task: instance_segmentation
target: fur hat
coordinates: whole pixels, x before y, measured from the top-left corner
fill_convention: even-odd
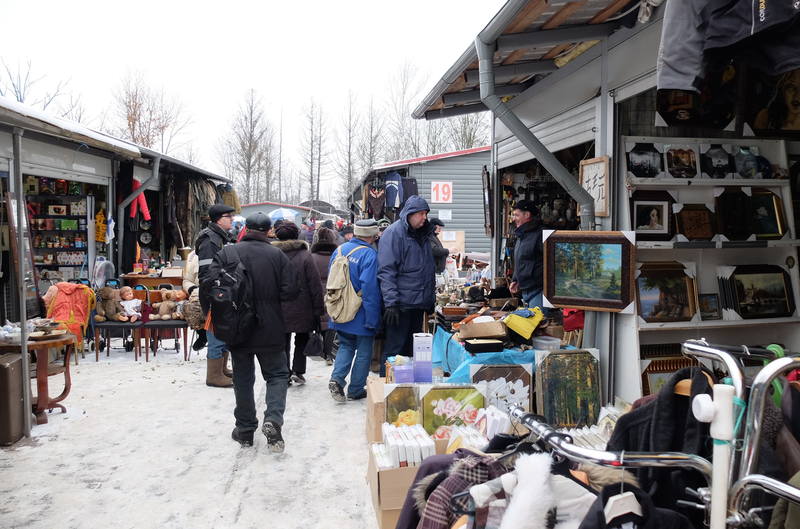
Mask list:
[[[284,240],[297,239],[299,236],[299,229],[295,223],[291,222],[284,222],[275,228],[275,233],[276,237],[280,240]]]
[[[337,244],[337,235],[333,230],[323,226],[317,229],[314,235],[313,243]]]

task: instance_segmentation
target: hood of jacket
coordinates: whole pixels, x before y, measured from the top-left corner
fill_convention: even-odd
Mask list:
[[[431,226],[429,222],[427,222],[418,230],[413,230],[408,222],[408,215],[421,211],[430,211],[430,207],[425,199],[417,195],[413,195],[407,199],[400,213],[400,220],[404,225],[407,230],[414,231],[425,231],[430,230]]]
[[[295,251],[304,250],[308,250],[309,246],[306,241],[298,240],[284,240],[282,241],[273,241],[272,244],[279,249],[286,253]]]

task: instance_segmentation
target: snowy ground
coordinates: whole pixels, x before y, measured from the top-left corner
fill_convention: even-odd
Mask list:
[[[133,361],[133,354],[117,348],[95,364],[93,353],[71,368],[73,379],[72,391],[64,402],[69,413],[52,412],[48,424],[33,427],[32,438],[0,451],[0,525],[4,528],[61,529],[111,527],[115,529],[182,528],[372,528],[377,526],[365,479],[367,456],[365,433],[365,400],[336,405],[326,390],[330,369],[324,362],[308,361],[307,385],[289,388],[284,430],[287,449],[281,456],[268,453],[264,436],[259,431],[253,448],[242,448],[232,440],[234,395],[232,390],[205,387],[205,355],[194,353],[189,363],[173,351],[160,351],[149,363]],[[265,385],[258,375],[256,387],[260,421],[264,406]],[[50,394],[59,394],[61,387],[53,377]]]

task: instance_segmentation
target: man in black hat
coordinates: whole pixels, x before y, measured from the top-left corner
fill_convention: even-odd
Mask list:
[[[514,248],[514,272],[512,278],[512,282],[509,287],[512,293],[521,293],[523,299],[528,307],[542,307],[543,297],[543,256],[542,223],[538,210],[531,200],[519,200],[513,208],[512,214],[516,228],[515,232],[516,240]]]
[[[206,282],[210,272],[210,266],[216,254],[227,244],[235,242],[229,232],[233,224],[234,208],[223,204],[215,204],[209,208],[208,214],[210,221],[207,227],[200,232],[195,243],[195,252],[198,258],[198,277],[200,286],[199,299],[204,314],[208,315],[210,290]],[[231,380],[232,372],[227,369],[228,351],[226,344],[214,336],[213,331],[206,331],[208,343],[206,385],[213,387],[232,387],[233,384]]]
[[[451,251],[447,248],[444,248],[442,243],[438,236],[442,231],[445,225],[439,218],[434,217],[429,219],[430,223],[434,226],[434,231],[431,233],[430,238],[431,245],[435,266],[435,271],[438,275],[444,272],[446,265],[446,260]]]

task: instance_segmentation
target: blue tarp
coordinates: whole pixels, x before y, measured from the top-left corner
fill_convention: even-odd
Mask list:
[[[432,350],[432,362],[434,367],[441,367],[444,371],[452,374],[446,381],[450,383],[470,383],[469,364],[510,364],[533,363],[534,355],[532,350],[522,351],[515,349],[507,349],[498,353],[483,353],[473,356],[457,341],[452,339],[453,334],[449,333],[439,326],[434,334]]]

